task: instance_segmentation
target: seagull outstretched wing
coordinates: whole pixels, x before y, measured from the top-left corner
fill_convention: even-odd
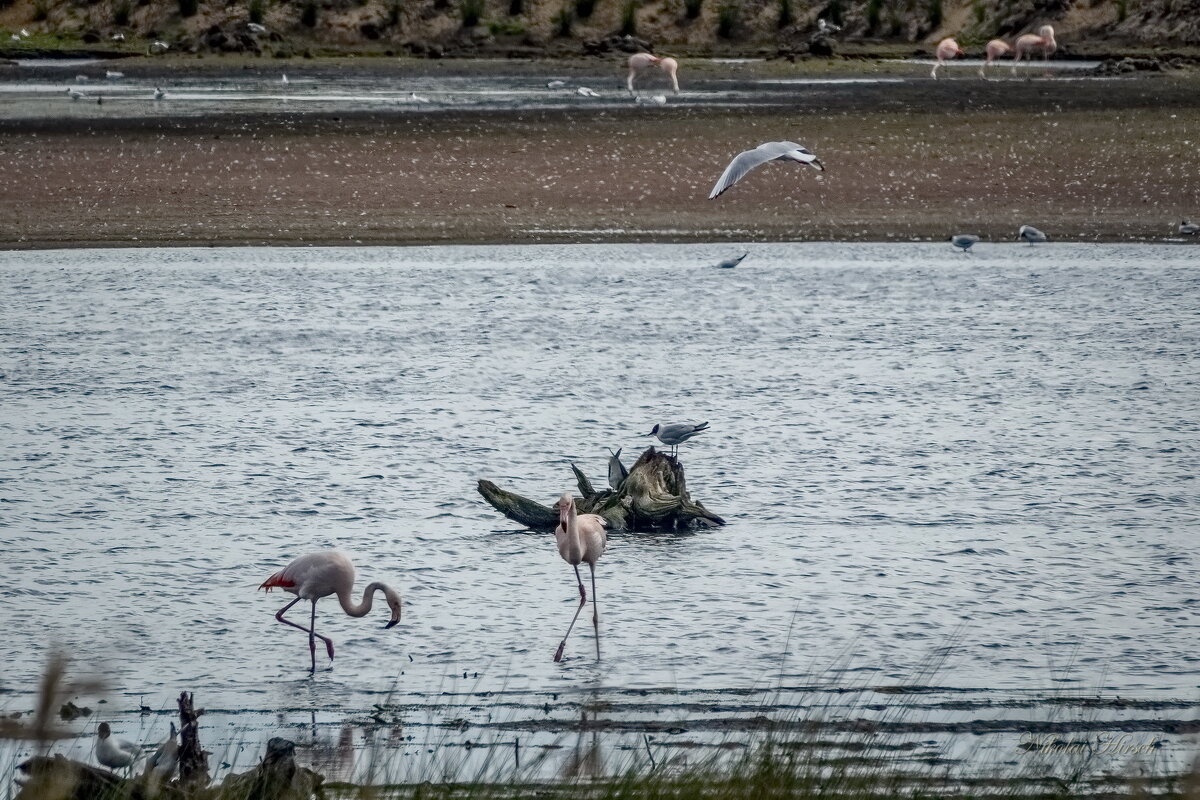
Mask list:
[[[753,149],[742,152],[731,161],[709,195],[709,199],[714,199],[736,183],[751,170],[765,163],[775,160],[787,160],[809,165],[820,171],[824,168],[818,158],[804,147],[794,142],[783,141],[764,143]]]

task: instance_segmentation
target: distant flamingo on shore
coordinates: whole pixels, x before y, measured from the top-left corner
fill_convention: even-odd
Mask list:
[[[655,67],[661,69],[670,79],[675,93],[680,92],[677,77],[678,62],[673,58],[667,57],[661,58],[648,53],[638,53],[631,56],[628,61],[627,89],[631,94],[635,93],[634,82],[645,70]]]
[[[1011,52],[1013,48],[1001,39],[993,39],[986,44],[985,49],[986,60],[980,68],[980,77],[986,77],[985,68],[992,65],[995,60]]]
[[[1017,38],[1014,49],[1013,74],[1016,74],[1017,63],[1021,61],[1022,57],[1032,60],[1033,51],[1041,51],[1044,61],[1047,62],[1057,49],[1054,30],[1052,26],[1046,25],[1039,28],[1038,34],[1025,34]]]
[[[355,576],[355,569],[349,557],[337,551],[324,551],[299,557],[263,582],[259,588],[268,591],[276,587],[298,596],[274,615],[280,623],[308,632],[312,673],[316,668],[315,654],[316,648],[315,640],[319,638],[325,643],[329,659],[334,659],[334,647],[331,639],[315,632],[316,603],[319,599],[331,595],[336,595],[344,612],[351,617],[364,617],[371,611],[375,591],[381,591],[391,612],[390,621],[383,627],[390,628],[396,625],[401,617],[401,598],[395,590],[379,581],[366,585],[361,603],[354,605],[351,597]],[[307,600],[313,603],[309,628],[283,618],[284,613],[301,600]]]
[[[554,656],[554,662],[561,662],[567,640],[587,600],[586,592],[578,569],[579,563],[587,563],[591,572],[594,629],[595,629],[597,660],[600,656],[597,596],[595,580],[595,565],[607,547],[607,539],[605,531],[606,522],[604,518],[594,514],[578,514],[573,497],[567,492],[562,494],[557,504],[560,520],[555,532],[560,557],[574,568],[580,596],[580,602],[569,627]]]
[[[962,50],[954,39],[949,37],[940,41],[935,52],[937,62],[934,66],[931,72],[931,77],[937,79],[937,70],[947,61],[964,54]]]

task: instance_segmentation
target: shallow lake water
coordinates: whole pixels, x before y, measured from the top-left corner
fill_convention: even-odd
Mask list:
[[[504,693],[520,709],[597,695],[728,704],[727,691],[825,690],[931,685],[940,700],[982,690],[987,700],[1065,693],[1190,701],[1200,699],[1196,519],[1199,250],[1185,245],[983,244],[965,256],[947,244],[826,244],[84,250],[0,253],[5,303],[0,342],[0,550],[9,579],[0,588],[6,635],[0,639],[0,710],[26,710],[50,648],[62,646],[80,671],[107,681],[102,715],[136,730],[138,706],[169,711],[180,690],[194,691],[228,742],[262,725],[367,720],[375,703],[426,704],[483,723],[503,714],[478,697]],[[726,528],[686,534],[614,535],[598,569],[602,657],[597,663],[586,616],[558,665],[551,658],[576,605],[575,579],[548,535],[523,532],[484,504],[474,487],[480,477],[548,503],[573,485],[571,462],[603,485],[608,447],[635,458],[655,421],[709,420],[712,431],[680,447],[691,494],[730,522]],[[330,546],[351,552],[364,582],[383,579],[404,595],[404,621],[384,631],[385,612],[354,620],[324,600],[317,626],[338,644],[337,659],[308,678],[307,637],[272,620],[289,596],[255,591],[265,578],[299,554]],[[751,254],[733,271],[711,266],[744,250]],[[85,753],[97,717],[77,723]]]
[[[849,93],[866,84],[924,83],[932,61],[916,59],[902,61],[915,67],[910,75],[754,77],[731,71],[728,77],[684,74],[681,93],[674,94],[664,75],[654,72],[639,79],[636,98],[627,92],[625,68],[619,59],[588,74],[556,73],[550,64],[543,75],[521,69],[513,73],[505,62],[496,62],[495,71],[470,76],[450,75],[399,76],[363,69],[280,64],[277,69],[234,70],[204,75],[151,76],[124,72],[121,61],[18,61],[21,68],[0,80],[0,119],[59,117],[88,119],[110,117],[172,117],[272,112],[294,114],[369,111],[409,112],[525,110],[565,108],[627,108],[637,102],[649,113],[660,105],[741,108],[756,105],[791,107],[808,101],[814,92]],[[1008,61],[988,76],[993,81],[1107,81],[1112,79],[1089,74],[1099,62],[1058,60],[1034,69],[1022,62],[1016,74]],[[976,79],[979,61],[950,61],[945,74]],[[156,88],[164,89],[166,96],[156,100]],[[68,94],[72,89],[82,95],[74,100]]]

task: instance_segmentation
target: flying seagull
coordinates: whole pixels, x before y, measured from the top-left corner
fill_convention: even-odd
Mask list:
[[[792,161],[811,166],[819,171],[823,171],[824,167],[818,158],[801,145],[787,141],[764,143],[753,149],[742,152],[731,161],[709,195],[709,199],[714,199],[731,187],[750,171],[761,165],[773,160]]]
[[[1047,242],[1047,238],[1046,234],[1038,229],[1028,225],[1023,225],[1019,228],[1018,235],[1018,239],[1026,241],[1031,245],[1035,243]]]
[[[961,248],[965,254],[971,247],[981,239],[977,236],[966,234],[959,234],[951,237],[950,241],[954,247]]]

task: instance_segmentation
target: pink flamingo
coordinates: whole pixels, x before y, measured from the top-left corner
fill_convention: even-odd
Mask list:
[[[1053,26],[1046,25],[1039,28],[1038,34],[1025,34],[1017,38],[1014,49],[1013,75],[1016,75],[1016,65],[1024,56],[1031,61],[1033,51],[1041,50],[1044,61],[1048,62],[1049,58],[1056,52],[1057,46]]]
[[[934,66],[931,72],[931,77],[937,79],[937,69],[943,65],[945,61],[964,54],[962,50],[953,38],[945,38],[939,42],[935,51],[937,62]]]
[[[315,639],[320,638],[325,644],[330,661],[334,659],[334,647],[331,639],[315,632],[316,603],[320,598],[336,594],[343,610],[351,617],[363,617],[370,612],[375,591],[382,591],[392,616],[384,628],[394,627],[401,618],[401,599],[396,591],[382,583],[374,582],[366,586],[361,604],[353,604],[351,596],[355,578],[355,569],[350,559],[344,554],[334,551],[324,551],[299,557],[263,582],[259,588],[268,591],[277,587],[298,596],[275,614],[276,619],[283,624],[308,632],[312,673],[316,668],[315,654],[316,650]],[[312,604],[311,620],[308,628],[283,618],[284,613],[301,600],[309,600]]]
[[[627,81],[628,90],[631,94],[635,92],[634,85],[635,79],[640,76],[642,72],[652,67],[656,67],[664,71],[671,80],[674,92],[678,93],[679,89],[677,74],[678,63],[673,57],[660,58],[648,53],[640,53],[632,55],[629,59],[628,64],[629,71]]]
[[[980,68],[980,77],[986,77],[985,68],[992,65],[995,60],[1011,52],[1012,48],[1004,41],[1000,39],[993,39],[986,44],[985,49],[986,59],[984,64]]]
[[[600,656],[599,642],[597,594],[595,580],[595,564],[606,549],[607,541],[605,530],[606,519],[594,514],[578,514],[571,494],[567,492],[562,494],[556,505],[559,511],[560,521],[555,531],[560,556],[574,568],[580,596],[580,603],[569,627],[554,656],[555,663],[561,661],[567,640],[579,615],[587,600],[586,592],[577,566],[585,561],[590,568],[593,593],[593,622],[595,630],[597,660]]]

